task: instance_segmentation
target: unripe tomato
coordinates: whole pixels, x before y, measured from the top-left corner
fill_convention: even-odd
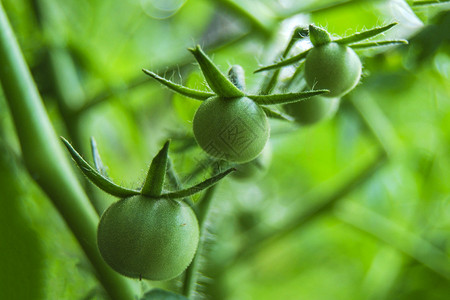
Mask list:
[[[306,58],[305,65],[305,78],[310,88],[318,89],[327,89],[331,92],[323,95],[326,97],[340,97],[344,95],[354,88],[359,81],[362,67],[360,59],[350,47],[332,42],[311,49]]]
[[[301,101],[284,105],[284,109],[286,113],[294,118],[297,123],[304,125],[311,125],[323,120],[334,115],[339,107],[340,99],[338,98],[328,98],[320,96],[315,96],[308,99]]]
[[[263,110],[257,104],[247,97],[228,99],[217,97],[211,97],[203,102],[195,114],[193,121],[193,130],[195,138],[202,149],[210,155],[214,157],[232,162],[242,163],[247,162],[257,157],[263,149],[269,137],[269,126],[267,118]]]
[[[97,237],[98,247],[103,258],[114,270],[123,275],[134,278],[143,278],[151,280],[166,280],[174,278],[183,272],[190,263],[196,251],[199,238],[199,231],[197,219],[191,208],[183,202],[166,199],[153,199],[139,195],[120,200],[111,205],[102,216],[98,228]]]

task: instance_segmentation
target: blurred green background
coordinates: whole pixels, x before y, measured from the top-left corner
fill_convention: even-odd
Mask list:
[[[197,147],[185,147],[191,139],[191,121],[198,102],[173,94],[141,73],[142,68],[150,69],[176,81],[198,89],[208,88],[187,48],[200,43],[224,73],[232,64],[241,64],[246,71],[247,90],[257,92],[267,73],[252,73],[259,65],[272,63],[285,46],[293,28],[313,23],[323,26],[336,37],[396,21],[400,24],[379,39],[401,38],[410,40],[410,45],[358,51],[363,63],[363,77],[358,87],[343,99],[337,115],[316,125],[304,127],[282,121],[271,121],[270,161],[264,174],[253,180],[226,179],[217,189],[209,222],[209,233],[198,290],[198,298],[216,299],[450,299],[450,4],[427,6],[413,5],[411,1],[306,1],[284,0],[273,1],[191,0],[110,0],[1,0],[57,133],[70,139],[90,162],[89,137],[94,136],[110,175],[117,183],[134,188],[140,185],[151,159],[167,138],[172,138],[171,157],[185,184],[199,181],[207,176],[206,170],[195,176],[188,175],[205,157]],[[23,167],[20,149],[4,97],[0,92],[0,293],[1,299],[106,299],[105,294],[92,274],[92,269],[63,220]],[[104,206],[115,200],[84,182],[89,195]],[[177,291],[180,282],[141,282],[142,291],[158,286]],[[282,78],[290,75],[288,68],[282,72]]]

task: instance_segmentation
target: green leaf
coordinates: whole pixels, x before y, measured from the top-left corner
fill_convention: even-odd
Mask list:
[[[408,44],[408,41],[406,40],[388,40],[384,41],[378,41],[363,43],[348,45],[353,49],[363,49],[376,47],[380,47],[384,46]]]
[[[162,193],[161,197],[173,199],[182,198],[190,196],[201,191],[210,187],[215,184],[229,174],[236,170],[233,168],[231,168],[208,179],[196,185],[189,188],[174,192],[163,194]]]
[[[91,137],[91,150],[95,167],[98,172],[102,175],[107,178],[109,178],[106,168],[103,163],[99,153],[98,151],[97,144],[94,138],[95,137]]]
[[[240,97],[244,95],[242,91],[237,88],[233,83],[224,76],[213,62],[206,55],[198,45],[196,48],[189,48],[188,50],[192,53],[199,64],[201,69],[210,88],[218,95],[225,98],[229,98]]]
[[[344,38],[339,39],[332,41],[340,44],[351,44],[368,39],[375,36],[380,34],[388,30],[399,23],[395,22],[394,22],[390,24],[385,26],[380,27],[376,27],[372,29],[358,33],[352,35]]]
[[[280,120],[287,121],[295,121],[293,120],[295,119],[288,115],[278,111],[276,111],[264,106],[261,106],[267,117]]]
[[[178,294],[158,288],[156,288],[151,290],[144,294],[142,298],[139,299],[141,300],[189,300],[189,299],[182,295]]]
[[[244,91],[245,89],[245,72],[243,68],[239,65],[233,65],[230,69],[228,73],[228,77],[229,79],[239,90]]]
[[[324,94],[330,92],[324,89],[322,90],[313,90],[304,92],[294,93],[281,94],[261,95],[247,95],[247,97],[251,99],[258,104],[262,105],[266,105],[283,104],[292,103],[304,100],[313,96]]]
[[[292,65],[293,64],[302,60],[306,58],[307,55],[311,49],[309,49],[297,55],[285,60],[283,60],[277,63],[257,69],[257,70],[253,72],[256,73],[269,70],[280,68],[284,66]]]
[[[202,101],[207,99],[215,95],[214,93],[207,92],[191,89],[175,83],[164,78],[160,76],[155,73],[145,69],[143,69],[143,72],[153,78],[173,91],[187,97]]]
[[[329,43],[332,41],[329,33],[324,29],[311,24],[310,26],[309,24],[309,32],[311,43],[316,47]]]
[[[114,196],[122,198],[137,195],[140,193],[137,191],[125,188],[118,185],[113,182],[99,173],[88,164],[81,156],[71,145],[65,138],[61,137],[64,144],[80,169],[87,178],[98,187],[104,191]]]
[[[141,194],[151,197],[160,197],[164,183],[167,167],[168,155],[168,151],[170,143],[169,139],[164,145],[157,155],[153,158],[143,187],[142,186]]]

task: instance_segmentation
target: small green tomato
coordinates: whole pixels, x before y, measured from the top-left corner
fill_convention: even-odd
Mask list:
[[[294,118],[296,122],[302,125],[311,125],[326,119],[334,115],[339,107],[340,98],[328,98],[320,96],[315,96],[308,99],[298,102],[284,105],[284,109],[286,113]]]
[[[306,58],[305,65],[305,79],[310,87],[316,89],[327,89],[331,92],[323,96],[330,97],[341,97],[350,91],[356,86],[360,79],[362,66],[359,57],[350,47],[331,42],[311,49]]]
[[[102,216],[98,228],[97,237],[98,247],[103,258],[114,270],[123,275],[133,278],[143,278],[151,280],[169,280],[181,274],[191,262],[196,251],[199,238],[199,231],[197,219],[192,209],[183,202],[161,198],[162,199],[154,199],[139,195],[120,200],[111,205]]]
[[[210,155],[217,158],[226,160],[231,162],[242,163],[250,161],[257,157],[263,149],[269,137],[269,126],[267,118],[263,110],[253,101],[247,97],[229,98],[223,98],[216,96],[204,101],[198,109],[193,120],[193,130],[195,138],[202,149]]]

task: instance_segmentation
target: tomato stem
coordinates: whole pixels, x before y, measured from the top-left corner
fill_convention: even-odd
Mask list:
[[[0,62],[0,81],[4,92],[5,98],[10,110],[20,144],[25,165],[30,174],[47,195],[62,216],[96,271],[96,276],[112,299],[134,299],[135,289],[131,282],[112,271],[102,259],[96,245],[96,231],[98,216],[85,194],[72,169],[67,158],[62,150],[44,107],[40,96],[19,47],[0,1]]]
[[[216,189],[216,186],[212,186],[206,190],[201,199],[198,205],[197,214],[197,218],[199,223],[200,231],[200,238],[198,248],[196,253],[192,262],[185,272],[185,276],[182,288],[182,294],[189,298],[194,295],[197,283],[198,274],[200,267],[200,261],[203,254],[205,241],[207,240],[207,220],[210,214],[211,209],[213,200],[214,193]]]

